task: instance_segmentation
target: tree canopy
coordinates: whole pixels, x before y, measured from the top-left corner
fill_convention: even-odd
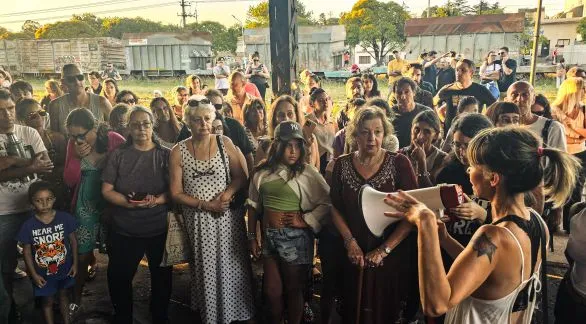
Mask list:
[[[504,8],[500,6],[498,1],[490,4],[488,0],[482,0],[477,4],[470,6],[467,2],[467,0],[448,0],[446,3],[440,6],[436,5],[430,7],[430,17],[441,17],[458,16],[475,15],[498,14],[504,13]],[[427,17],[427,9],[422,11],[421,17]]]
[[[586,18],[582,18],[579,22],[576,31],[581,36],[582,40],[586,40]]]
[[[191,23],[186,26],[186,29],[201,32],[209,32],[212,37],[212,51],[215,53],[228,51],[233,53],[236,51],[237,41],[238,38],[241,34],[241,27],[238,25],[234,25],[228,28],[220,23],[213,21],[204,21],[200,23]]]
[[[351,46],[359,45],[376,60],[378,66],[382,64],[384,59],[392,50],[397,49],[403,45],[405,41],[404,28],[405,21],[410,17],[405,8],[394,2],[385,2],[374,0],[360,0],[355,3],[350,12],[343,13],[340,22],[346,26],[346,43]]]
[[[269,27],[269,5],[268,1],[263,1],[255,5],[251,5],[247,12],[247,17],[245,23],[245,28],[256,28]],[[318,23],[312,18],[313,12],[306,9],[304,4],[300,1],[296,1],[297,23],[300,25],[315,25]]]

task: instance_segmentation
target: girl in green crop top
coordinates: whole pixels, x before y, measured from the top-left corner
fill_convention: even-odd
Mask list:
[[[287,305],[287,323],[300,323],[303,315],[304,301],[304,291],[308,285],[309,274],[312,267],[314,231],[319,230],[319,222],[329,210],[328,187],[324,180],[322,186],[319,185],[320,176],[317,170],[305,164],[305,141],[299,124],[287,121],[279,124],[275,130],[275,139],[271,145],[267,159],[257,166],[253,180],[250,185],[249,210],[249,230],[256,229],[257,214],[263,213],[262,226],[263,230],[262,241],[262,249],[257,241],[255,232],[248,232],[249,242],[252,254],[257,258],[263,255],[264,281],[264,292],[269,305],[271,323],[282,323],[285,305]],[[321,188],[324,190],[312,192],[308,188]],[[325,196],[322,200],[314,199],[316,196]]]

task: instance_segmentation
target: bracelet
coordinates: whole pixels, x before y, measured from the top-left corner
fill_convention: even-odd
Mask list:
[[[247,238],[248,240],[252,240],[256,239],[256,232],[247,232]]]
[[[356,241],[356,239],[352,236],[349,237],[344,239],[344,247],[347,248],[351,241]]]
[[[427,171],[422,173],[417,174],[418,177],[429,177],[431,175],[430,172]]]

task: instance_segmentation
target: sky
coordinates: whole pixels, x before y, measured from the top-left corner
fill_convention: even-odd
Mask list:
[[[102,17],[110,16],[129,17],[141,17],[165,23],[180,24],[181,19],[178,15],[181,11],[180,0],[54,0],[50,1],[42,0],[32,0],[24,1],[8,0],[2,5],[4,11],[0,11],[0,26],[7,28],[12,31],[19,31],[24,21],[29,19],[38,21],[43,24],[61,20],[66,20],[73,14],[78,14],[90,12]],[[228,26],[245,21],[247,9],[251,5],[258,4],[261,0],[191,0],[191,6],[186,9],[191,15],[197,10],[198,21],[210,20],[217,21]],[[356,0],[302,0],[308,10],[312,10],[316,18],[321,12],[329,16],[338,17],[341,12],[350,11]],[[505,5],[505,12],[516,12],[520,8],[529,8],[537,6],[537,0],[519,0],[515,1],[501,0],[500,4],[514,2],[510,5]],[[429,0],[395,0],[396,2],[403,1],[407,4],[409,11],[418,16],[427,6]],[[552,15],[563,10],[564,0],[542,0],[547,15]],[[430,0],[432,6],[445,4],[447,0]],[[187,23],[196,21],[196,17],[187,17]],[[476,4],[480,0],[468,0],[470,5]],[[492,4],[494,0],[489,0]]]

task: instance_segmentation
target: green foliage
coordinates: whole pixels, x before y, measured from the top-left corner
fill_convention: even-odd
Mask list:
[[[475,15],[498,14],[504,13],[504,8],[500,6],[498,1],[492,4],[490,4],[488,0],[482,0],[477,4],[472,6],[468,5],[467,0],[449,0],[443,5],[439,6],[435,5],[430,7],[431,17],[443,17],[456,16]],[[421,17],[423,18],[427,17],[427,8],[422,12]]]
[[[102,20],[102,36],[106,36],[118,38],[122,38],[123,33],[161,32],[179,31],[179,27],[171,25],[164,25],[160,22],[153,21],[139,17],[131,18],[108,17]]]
[[[338,25],[339,23],[339,18],[331,17],[327,18],[325,14],[326,13],[321,13],[318,18],[317,23],[319,25],[325,26],[332,25]]]
[[[576,31],[581,36],[582,40],[586,40],[586,18],[582,18],[579,22]]]
[[[346,28],[346,43],[351,46],[359,45],[376,60],[377,65],[381,65],[389,52],[402,46],[405,42],[404,25],[409,16],[405,8],[394,2],[387,3],[375,0],[360,0],[355,3],[350,12],[343,13],[340,21]]]
[[[256,28],[269,27],[269,5],[268,1],[263,1],[256,5],[251,5],[247,12],[247,17],[245,23],[245,28]],[[313,13],[312,11],[308,11],[305,6],[301,1],[296,1],[297,21],[298,25],[316,25],[317,23],[312,17]]]
[[[99,36],[97,31],[91,28],[91,26],[86,23],[82,21],[60,21],[58,22],[44,25],[40,28],[36,30],[35,34],[35,38],[40,39],[62,39],[77,38],[94,37]]]
[[[228,51],[235,54],[237,43],[237,39],[241,34],[241,27],[237,25],[227,28],[223,25],[214,21],[202,21],[204,22],[188,24],[185,29],[200,32],[209,32],[212,36],[212,51],[216,54],[220,52]]]

